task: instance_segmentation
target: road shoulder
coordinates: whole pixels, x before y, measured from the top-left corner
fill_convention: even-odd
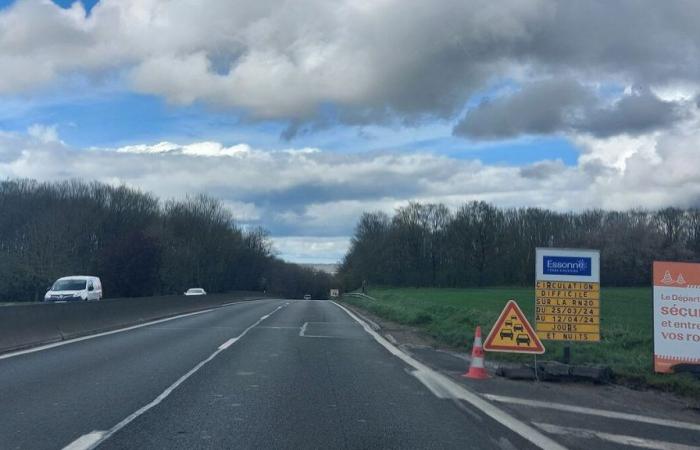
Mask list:
[[[494,376],[487,380],[469,380],[460,376],[468,370],[470,359],[468,355],[446,348],[420,330],[385,320],[355,306],[343,303],[344,307],[371,323],[377,332],[409,355],[432,369],[436,370],[487,399],[501,405],[511,414],[538,427],[552,436],[568,433],[572,442],[584,435],[612,445],[616,442],[635,442],[640,439],[651,444],[658,443],[683,446],[700,441],[700,405],[697,400],[655,390],[634,390],[624,386],[612,384],[597,384],[582,382],[546,382],[511,380]],[[487,353],[487,366],[492,375],[498,367],[505,363],[489,363]],[[623,428],[628,434],[620,435],[612,432]]]

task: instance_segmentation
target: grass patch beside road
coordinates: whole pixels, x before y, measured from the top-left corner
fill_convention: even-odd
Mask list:
[[[466,351],[471,349],[475,327],[480,324],[485,338],[508,299],[514,298],[534,326],[534,288],[443,289],[423,288],[387,288],[370,290],[369,294],[377,301],[354,297],[344,297],[343,301],[366,310],[384,319],[419,328],[438,341],[450,347]],[[603,288],[601,294],[601,343],[572,343],[571,362],[575,364],[604,364],[612,367],[618,382],[638,386],[652,386],[660,389],[700,398],[700,381],[687,375],[657,375],[653,373],[652,301],[651,288]],[[563,343],[545,340],[546,352],[542,359],[559,360],[563,352]],[[487,358],[532,363],[533,356],[498,353],[488,353]]]

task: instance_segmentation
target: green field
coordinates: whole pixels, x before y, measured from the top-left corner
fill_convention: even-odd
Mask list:
[[[534,288],[441,289],[421,288],[387,288],[370,290],[369,294],[377,301],[344,296],[343,301],[367,310],[385,319],[419,328],[442,344],[465,351],[470,351],[476,325],[481,325],[484,336],[488,333],[508,299],[515,299],[532,323],[534,318]],[[652,300],[650,288],[603,288],[601,292],[601,343],[572,343],[571,363],[583,363],[604,364],[613,368],[617,382],[640,387],[651,386],[678,393],[700,397],[700,382],[687,375],[655,375],[652,370]],[[560,360],[563,352],[562,342],[545,341],[546,353],[538,358],[549,360]],[[489,353],[487,358],[525,362],[533,362],[533,356],[496,353]]]

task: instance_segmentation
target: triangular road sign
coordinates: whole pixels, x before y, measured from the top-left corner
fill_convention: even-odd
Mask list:
[[[540,354],[545,353],[545,348],[522,311],[514,300],[509,300],[485,341],[483,348],[487,351]]]

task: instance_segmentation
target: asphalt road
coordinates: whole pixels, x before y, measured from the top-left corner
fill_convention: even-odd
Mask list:
[[[76,449],[98,440],[99,448],[421,448],[532,448],[530,442],[463,401],[438,397],[411,373],[415,370],[381,346],[358,323],[336,305],[326,301],[265,300],[231,305],[214,311],[0,360],[0,447],[4,449],[57,449],[73,443]]]
[[[332,301],[262,300],[242,303],[121,332],[9,357],[0,355],[0,449],[99,449],[296,448],[496,448],[505,449],[550,448],[695,448],[700,428],[688,423],[672,424],[603,418],[598,410],[579,414],[553,409],[560,402],[595,407],[616,396],[602,392],[598,400],[585,390],[524,385],[496,379],[477,382],[463,381],[448,369],[439,373],[399,350]],[[552,403],[518,403],[529,388],[532,397]],[[619,401],[623,405],[641,404],[628,397]]]

